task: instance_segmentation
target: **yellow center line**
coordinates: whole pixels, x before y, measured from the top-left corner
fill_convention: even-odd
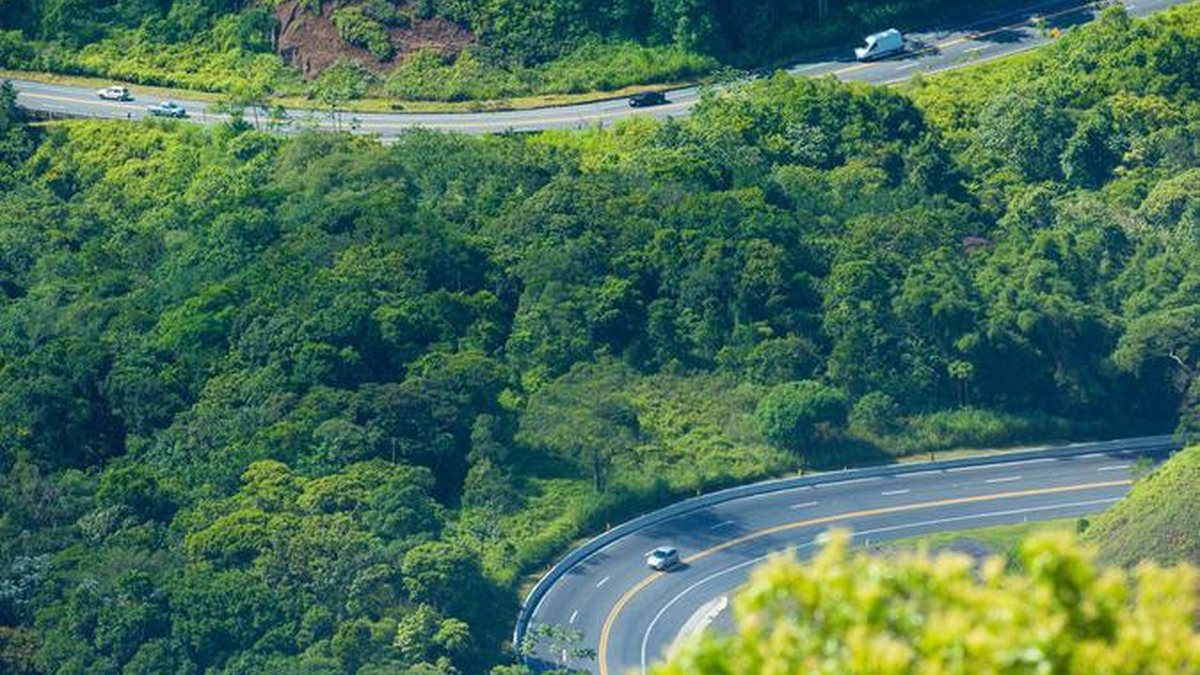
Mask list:
[[[71,103],[87,103],[93,105],[98,105],[130,110],[137,107],[131,104],[123,104],[105,100],[104,99],[86,100],[79,98],[27,92],[22,91],[19,95],[23,98],[28,98]]]
[[[1056,494],[1130,485],[1132,480],[1117,480],[1076,485],[1024,490],[948,499],[855,511],[791,522],[750,533],[696,553],[683,559],[683,563],[690,565],[707,557],[741,544],[775,534],[805,527],[872,516],[906,512],[955,505]],[[600,675],[608,675],[608,650],[612,629],[620,614],[631,600],[655,581],[665,576],[665,572],[656,572],[643,579],[624,593],[617,601],[603,623],[598,645],[598,663]]]

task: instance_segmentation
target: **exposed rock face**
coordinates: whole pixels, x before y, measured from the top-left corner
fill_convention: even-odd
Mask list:
[[[319,14],[309,10],[301,0],[287,0],[276,7],[276,14],[279,24],[276,49],[285,62],[297,68],[305,78],[311,79],[340,59],[350,59],[356,61],[377,72],[385,72],[408,53],[423,49],[434,49],[448,53],[456,53],[475,40],[474,36],[462,26],[438,17],[430,19],[413,19],[410,25],[402,28],[393,27],[386,29],[397,54],[392,59],[383,63],[366,49],[345,43],[340,37],[329,17],[336,8],[356,4],[352,2],[321,3]]]

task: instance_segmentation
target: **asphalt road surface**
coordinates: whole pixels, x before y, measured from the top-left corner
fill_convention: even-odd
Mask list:
[[[1102,511],[1125,495],[1131,483],[1131,472],[1141,455],[1159,459],[1178,446],[1166,436],[1082,444],[1074,448],[1083,454],[1067,458],[1041,457],[1005,458],[980,466],[933,469],[919,465],[898,465],[892,475],[848,480],[833,472],[819,485],[748,497],[685,513],[620,538],[568,570],[546,593],[534,611],[532,623],[571,626],[584,632],[584,646],[598,650],[596,661],[576,661],[570,665],[606,675],[639,674],[663,656],[674,642],[715,622],[717,630],[729,623],[728,602],[756,564],[774,551],[795,550],[802,558],[811,554],[827,528],[852,528],[856,546],[929,533],[1021,522],[1077,517]],[[667,573],[656,573],[645,566],[644,554],[660,544],[678,547],[683,563]],[[554,656],[541,653],[542,660],[550,662]]]
[[[911,45],[907,53],[872,63],[856,63],[852,56],[853,43],[840,52],[795,64],[787,71],[808,76],[834,76],[843,80],[887,84],[903,81],[919,73],[932,73],[966,66],[1036,47],[1053,39],[1049,34],[1052,29],[1066,30],[1095,18],[1096,6],[1077,0],[1043,0],[1018,11],[995,12],[955,26],[906,33]],[[336,121],[327,112],[288,110],[289,129],[339,128],[391,138],[414,127],[471,133],[544,130],[605,125],[640,114],[661,118],[684,115],[699,101],[699,88],[691,87],[667,92],[669,103],[651,108],[630,109],[625,98],[584,104],[519,111],[427,114],[405,113],[342,113]],[[101,101],[91,88],[15,80],[20,106],[53,115],[140,120],[147,115],[146,108],[163,100],[134,91],[135,102]],[[1124,0],[1130,14],[1145,16],[1192,0]],[[225,116],[206,112],[205,103],[176,99],[190,112],[192,121],[211,123],[227,121]],[[1046,19],[1042,28],[1036,30],[1030,22],[1034,16]]]

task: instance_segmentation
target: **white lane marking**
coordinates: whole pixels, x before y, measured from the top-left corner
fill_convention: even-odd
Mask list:
[[[974,47],[965,50],[966,53],[976,53],[988,49],[990,45],[983,45]]]
[[[814,485],[815,488],[841,486],[859,483],[881,480],[881,477],[866,477],[864,478],[850,479],[838,481],[833,481]]]
[[[817,501],[810,501],[802,503],[793,505],[789,508],[794,509],[800,509],[812,507],[817,505],[820,503]]]
[[[687,621],[676,636],[669,649],[668,653],[674,654],[682,644],[690,637],[702,632],[725,610],[729,603],[728,596],[722,595],[702,605]]]
[[[923,64],[919,60],[911,63],[898,66],[894,69],[897,71],[901,71],[910,69],[918,67]]]
[[[1113,471],[1129,469],[1131,465],[1129,464],[1122,464],[1120,465],[1112,465],[1098,468],[1097,472]]]
[[[941,469],[908,473],[898,473],[896,477],[921,475],[926,474],[1001,468],[1029,464],[1049,462],[1087,457],[1107,456],[1111,451],[1131,451],[1153,449],[1162,450],[1149,444],[1160,443],[1168,446],[1173,442],[1169,436],[1160,436],[1111,441],[1073,443],[1069,446],[1086,446],[1102,449],[1112,449],[1069,458],[1046,458],[1007,462],[1000,461],[987,465],[949,469]],[[576,565],[581,566],[587,564],[597,556],[608,552],[625,543],[625,539],[616,539],[580,560]],[[741,498],[736,501],[743,501],[788,494],[799,491],[813,489],[820,486],[798,486],[798,487]],[[537,602],[531,611],[531,620],[536,619],[540,609],[559,587],[556,583],[550,587]],[[1014,53],[1038,46],[1039,43],[1008,53]],[[848,483],[856,481],[844,481],[824,485],[835,485]],[[953,69],[952,67],[931,71],[936,72]],[[667,521],[674,520],[683,516],[674,516]],[[1048,447],[1044,450],[1053,450],[1055,447]],[[870,478],[858,480],[874,480]]]
[[[901,478],[914,477],[939,474],[944,472],[943,468],[935,470],[926,470],[897,474],[896,477]]]
[[[574,624],[578,616],[579,612],[579,610],[574,610],[569,619],[569,624]]]
[[[596,588],[600,588],[609,581],[611,577],[607,576],[602,579],[596,583]]]
[[[1016,47],[1005,49],[1007,50],[987,55],[987,59],[996,59],[1021,53],[1044,46],[1049,41],[1033,40]],[[962,68],[963,66],[959,64],[952,64],[942,67],[933,69],[926,71],[927,76]],[[886,82],[884,84],[893,84],[905,81],[904,77]]]
[[[1115,503],[1122,499],[1117,497],[1017,509],[1012,509],[936,519],[871,529],[851,533],[852,538],[864,537],[868,535],[974,520],[1050,511],[1061,509],[1096,506]],[[649,637],[657,624],[669,609],[679,602],[682,598],[699,587],[715,579],[740,569],[760,563],[768,558],[770,554],[738,563],[722,570],[710,574],[686,587],[661,607],[645,631],[641,644],[641,674],[647,673],[647,654]],[[819,542],[815,541],[799,544],[790,549],[797,551],[811,547]]]
[[[1026,460],[961,467],[947,469],[946,471],[953,473],[992,469],[1001,469],[1016,466],[1060,461],[1056,458],[1038,458]]]
[[[735,524],[735,521],[724,521],[711,526],[710,529],[716,529],[727,526]]]
[[[1003,483],[1017,481],[1021,480],[1023,478],[1020,476],[1007,476],[1009,477],[995,478],[983,481],[988,484]]]
[[[901,489],[899,490],[884,491],[880,494],[885,496],[904,495],[912,491],[908,489]]]
[[[820,62],[797,67],[791,69],[787,72],[794,73],[800,73],[809,71],[825,66],[830,65],[829,63]]]
[[[1103,456],[1103,453],[1088,453],[1090,454],[1079,455],[1074,458],[1076,459],[1092,459]],[[1077,445],[1076,443],[1071,445]]]

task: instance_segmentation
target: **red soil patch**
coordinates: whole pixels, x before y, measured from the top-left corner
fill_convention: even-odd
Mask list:
[[[462,26],[438,17],[431,19],[413,19],[409,26],[387,29],[396,51],[394,58],[385,62],[379,60],[366,49],[350,45],[342,41],[329,17],[336,8],[354,4],[350,2],[322,3],[320,14],[315,14],[303,8],[301,0],[287,0],[278,6],[276,11],[279,27],[276,49],[286,62],[300,70],[303,76],[310,79],[341,59],[354,60],[377,72],[386,72],[411,52],[424,49],[433,49],[446,53],[455,54],[475,40],[474,36]]]

